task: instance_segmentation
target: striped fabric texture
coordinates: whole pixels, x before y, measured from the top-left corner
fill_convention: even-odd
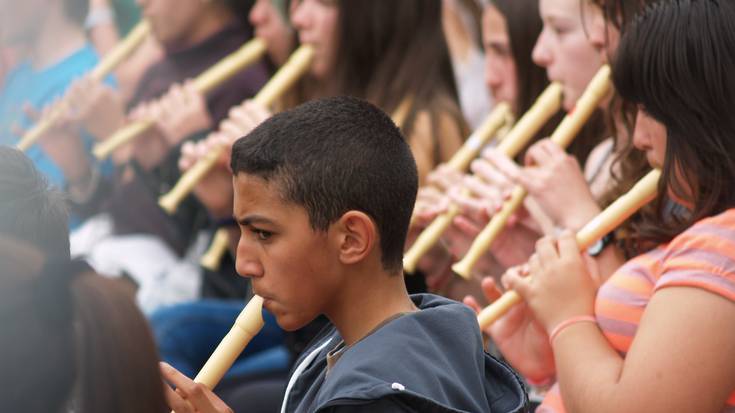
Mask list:
[[[620,267],[598,291],[595,307],[595,314],[599,327],[613,348],[624,358],[631,346],[647,303],[658,290],[671,286],[682,286],[700,288],[735,301],[735,209],[730,209],[718,215],[701,220],[667,244],[635,258]],[[547,394],[537,413],[560,413],[565,411],[558,386],[554,386]],[[735,413],[735,390],[722,411]]]

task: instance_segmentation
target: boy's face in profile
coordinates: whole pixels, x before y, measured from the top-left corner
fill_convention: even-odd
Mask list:
[[[240,173],[233,178],[234,194],[234,216],[241,230],[241,236],[237,246],[236,269],[241,276],[251,277],[254,292],[264,298],[264,307],[276,317],[279,325],[289,331],[300,328],[330,308],[339,297],[339,289],[342,283],[338,251],[339,241],[332,231],[314,231],[310,225],[308,214],[304,208],[284,201],[276,183],[268,182],[257,176]]]

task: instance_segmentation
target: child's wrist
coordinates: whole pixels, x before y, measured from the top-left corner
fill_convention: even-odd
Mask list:
[[[554,324],[554,327],[549,330],[549,342],[552,347],[555,340],[560,333],[572,326],[583,323],[592,323],[596,324],[597,321],[595,317],[591,315],[580,315],[567,318],[560,322]]]
[[[600,208],[596,205],[578,205],[575,211],[566,214],[562,219],[559,225],[565,229],[569,229],[575,232],[579,231],[580,229],[601,212]]]
[[[102,25],[111,25],[115,23],[115,13],[113,8],[106,2],[98,2],[90,7],[89,12],[85,19],[84,25],[85,29],[90,30]]]
[[[526,377],[526,382],[530,385],[536,388],[547,388],[554,384],[555,380],[555,375],[552,374],[547,377],[540,379]]]

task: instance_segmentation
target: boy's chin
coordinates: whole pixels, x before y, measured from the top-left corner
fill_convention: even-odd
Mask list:
[[[291,332],[300,329],[304,327],[317,317],[307,317],[301,316],[294,314],[283,313],[281,314],[275,314],[276,322],[283,330]]]

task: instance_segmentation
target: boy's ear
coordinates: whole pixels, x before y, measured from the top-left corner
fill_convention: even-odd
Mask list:
[[[343,264],[355,264],[363,261],[366,257],[372,253],[378,238],[375,224],[371,218],[366,214],[355,210],[346,212],[335,224],[340,260]]]

